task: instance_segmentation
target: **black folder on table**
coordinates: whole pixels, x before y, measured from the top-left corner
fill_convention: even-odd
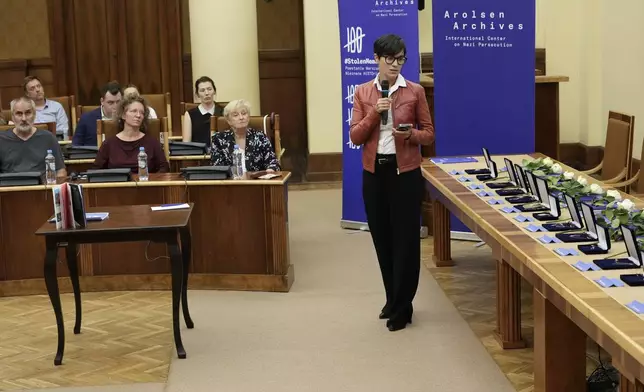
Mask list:
[[[131,170],[128,168],[116,168],[114,169],[95,169],[89,170],[85,173],[87,177],[88,182],[92,183],[103,182],[125,182],[130,181],[131,177]]]
[[[98,146],[74,146],[70,144],[63,148],[63,154],[66,159],[70,160],[85,159],[95,159],[99,150]]]
[[[169,145],[170,153],[171,156],[180,156],[203,155],[207,155],[207,143],[191,142],[183,142],[171,140],[168,145]]]
[[[183,177],[187,180],[224,180],[228,179],[232,177],[231,166],[196,166],[192,167],[181,168],[181,173]]]
[[[41,185],[43,182],[43,174],[39,172],[23,172],[19,173],[4,173],[0,174],[0,187],[5,186],[24,186]]]

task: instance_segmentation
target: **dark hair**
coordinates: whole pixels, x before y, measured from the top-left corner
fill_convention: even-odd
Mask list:
[[[374,43],[374,52],[378,57],[389,56],[394,56],[402,51],[404,56],[406,53],[406,47],[404,41],[400,36],[393,34],[387,34],[379,37]]]
[[[198,95],[198,88],[199,84],[208,82],[211,83],[212,86],[215,93],[216,93],[216,87],[214,82],[210,77],[206,76],[201,76],[203,77],[198,78],[195,83],[195,94]]]
[[[115,95],[119,94],[123,95],[122,89],[118,81],[113,80],[109,82],[101,88],[101,98],[104,98],[105,96],[108,92],[113,95]]]
[[[26,93],[27,91],[27,84],[35,80],[39,81],[41,84],[42,86],[42,82],[37,76],[33,76],[29,75],[31,76],[26,76],[23,81],[23,89]]]
[[[119,106],[118,115],[118,126],[119,132],[123,131],[125,123],[122,117],[123,114],[132,103],[138,102],[142,104],[144,108],[144,117],[140,126],[139,131],[145,134],[148,126],[149,107],[146,101],[143,97],[139,96],[133,96],[128,98],[127,97],[122,100]]]

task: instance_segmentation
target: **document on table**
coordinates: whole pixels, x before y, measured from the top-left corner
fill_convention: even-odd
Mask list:
[[[189,204],[185,203],[179,203],[175,204],[166,204],[158,206],[151,206],[151,210],[154,211],[163,211],[167,210],[184,209],[189,208]]]

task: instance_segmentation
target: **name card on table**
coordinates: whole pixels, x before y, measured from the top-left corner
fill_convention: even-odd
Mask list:
[[[488,204],[493,205],[501,205],[506,203],[503,200],[491,199],[489,201],[488,199]]]
[[[581,261],[576,262],[578,263],[573,264],[574,267],[583,272],[590,271],[588,270],[597,271],[601,270],[596,264],[592,263],[588,263]]]
[[[625,306],[632,310],[636,313],[639,314],[643,314],[644,312],[644,304],[636,300],[635,300]]]
[[[516,213],[521,212],[514,207],[509,206],[501,209],[502,212],[507,213]]]
[[[526,229],[531,232],[546,232],[548,231],[541,226],[539,226],[532,224],[528,226],[527,225]]]
[[[448,172],[448,174],[453,175],[460,175],[467,174],[463,171],[455,170],[451,170],[453,171]]]
[[[522,223],[527,222],[533,222],[534,220],[535,219],[531,217],[527,217],[523,215],[519,215],[514,218],[514,220],[515,220]],[[530,226],[527,227],[530,228]],[[537,231],[536,229],[535,231]]]
[[[623,287],[624,283],[619,279],[602,276],[601,278],[593,280],[596,282],[596,283],[605,288],[614,287]]]
[[[461,182],[471,182],[472,180],[471,178],[462,176],[458,180]]]
[[[483,190],[477,193],[477,195],[481,197],[487,197],[494,196],[494,194],[485,190]]]
[[[555,253],[559,254],[561,256],[578,256],[579,254],[580,253],[576,250],[572,248],[557,248],[556,250],[555,248]]]
[[[546,235],[543,236],[538,238],[539,241],[545,244],[556,243],[561,243],[562,241],[555,237],[551,237]]]
[[[483,185],[479,184],[472,184],[467,187],[472,190],[482,189],[484,188]]]

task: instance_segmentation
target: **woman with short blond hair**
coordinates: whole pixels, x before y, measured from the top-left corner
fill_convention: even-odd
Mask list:
[[[267,136],[261,131],[248,127],[250,118],[250,105],[246,100],[241,99],[232,101],[224,108],[223,113],[231,129],[218,132],[212,137],[211,160],[213,165],[232,166],[232,157],[235,144],[243,152],[244,172],[271,171],[280,171],[280,166],[271,143]]]

